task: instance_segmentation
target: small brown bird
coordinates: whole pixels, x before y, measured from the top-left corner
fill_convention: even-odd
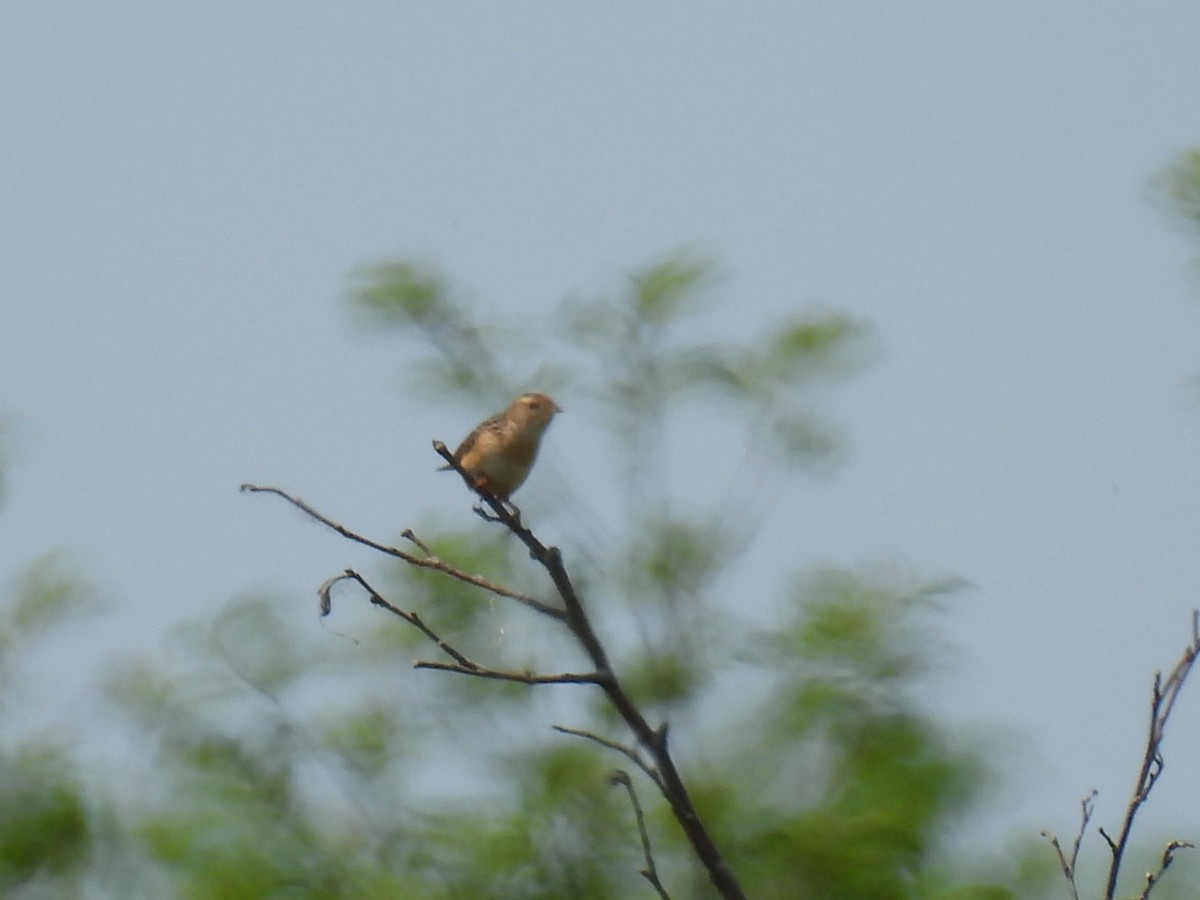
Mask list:
[[[487,491],[504,502],[525,482],[536,458],[543,433],[561,408],[545,393],[528,393],[520,396],[506,410],[483,421],[466,437],[454,453],[455,460],[473,479],[476,487]]]

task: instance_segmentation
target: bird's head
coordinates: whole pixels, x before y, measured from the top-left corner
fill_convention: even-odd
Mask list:
[[[508,413],[509,418],[522,427],[532,427],[539,433],[546,428],[555,415],[561,412],[561,408],[547,395],[543,393],[526,393],[517,398],[509,408]]]

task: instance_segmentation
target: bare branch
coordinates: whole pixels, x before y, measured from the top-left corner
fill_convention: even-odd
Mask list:
[[[1200,609],[1192,614],[1192,639],[1173,669],[1164,680],[1161,673],[1156,671],[1153,685],[1148,733],[1142,762],[1118,839],[1114,840],[1101,828],[1101,833],[1109,844],[1112,857],[1104,900],[1114,900],[1120,869],[1137,813],[1163,772],[1165,764],[1162,749],[1166,726],[1177,698],[1200,653]],[[1148,894],[1158,876],[1154,875],[1143,896]]]
[[[1094,790],[1081,801],[1081,822],[1072,847],[1071,856],[1067,858],[1056,836],[1045,830],[1041,831],[1042,836],[1047,838],[1056,852],[1061,868],[1070,888],[1073,900],[1079,900],[1078,890],[1076,880],[1078,856],[1083,838],[1094,811],[1094,802],[1098,792]]]
[[[408,540],[418,546],[426,556],[432,558],[434,555],[426,544],[418,538],[410,528],[406,528],[401,535],[404,539]]]
[[[414,663],[415,668],[455,672],[484,678],[529,684],[595,684],[603,677],[597,673],[565,673],[554,675],[540,675],[530,672],[514,672],[495,669],[481,665],[470,659],[443,639],[414,612],[398,608],[383,597],[355,570],[347,569],[343,574],[327,580],[319,589],[322,609],[327,611],[331,606],[331,590],[338,582],[348,580],[356,582],[368,593],[370,602],[396,615],[418,630],[455,662],[451,663],[420,661]]]
[[[661,791],[665,791],[661,778],[657,770],[643,758],[637,749],[603,737],[592,732],[553,724],[552,729],[563,734],[575,736],[591,741],[622,754],[632,761],[641,771],[647,775]]]
[[[319,590],[322,610],[326,615],[332,604],[330,596],[332,587],[339,582],[345,580],[355,581],[368,593],[370,602],[374,605],[385,609],[412,625],[461,666],[473,669],[481,668],[441,638],[414,612],[407,611],[395,606],[384,598],[358,573],[352,569],[346,569],[342,575],[327,580]]]
[[[652,849],[646,825],[643,811],[637,797],[636,792],[628,773],[622,770],[616,770],[610,778],[610,782],[615,785],[623,785],[626,789],[635,815],[642,846],[645,865],[639,872],[655,889],[662,900],[671,900],[669,895],[659,879],[653,856]]]
[[[565,624],[579,643],[594,668],[593,674],[541,676],[490,669],[478,665],[441,640],[413,613],[393,607],[351,570],[325,584],[321,593],[323,615],[331,608],[329,589],[344,577],[355,580],[368,590],[372,603],[395,613],[421,631],[454,660],[454,664],[417,662],[417,666],[522,683],[594,683],[600,687],[639,743],[655,761],[642,770],[656,772],[655,781],[719,894],[726,900],[745,900],[745,895],[700,818],[669,751],[666,723],[652,727],[618,680],[565,567],[560,549],[543,544],[521,521],[520,511],[475,485],[442,442],[433,441],[434,450],[475,491],[492,514],[477,510],[486,520],[500,522],[526,546],[531,557],[547,571],[563,603],[561,609],[464,572],[430,555],[427,548],[406,533],[405,537],[427,553],[423,558],[370,540],[325,517],[310,506],[278,488],[244,484],[243,491],[273,493],[346,538],[419,567],[433,570],[516,601]]]
[[[597,673],[564,673],[552,675],[541,675],[530,672],[519,672],[499,670],[483,667],[471,662],[454,664],[426,661],[414,662],[414,668],[452,672],[490,679],[520,683],[529,685],[550,684],[596,684],[603,677]]]
[[[1161,877],[1174,861],[1175,852],[1180,849],[1195,849],[1195,845],[1189,842],[1179,841],[1170,841],[1164,850],[1159,869],[1155,872],[1146,873],[1146,887],[1136,900],[1148,900],[1150,893]]]
[[[512,590],[482,577],[468,573],[432,555],[428,547],[413,535],[411,530],[406,530],[403,536],[418,546],[426,555],[418,557],[393,547],[381,544],[357,533],[331,520],[301,500],[278,488],[245,483],[239,488],[244,492],[276,494],[310,517],[346,538],[417,567],[434,570],[460,581],[480,588],[493,594],[514,600],[529,608],[560,621],[566,618],[563,610],[532,597]]]

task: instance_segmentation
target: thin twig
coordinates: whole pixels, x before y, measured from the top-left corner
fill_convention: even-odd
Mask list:
[[[1073,844],[1071,855],[1067,858],[1056,836],[1045,830],[1041,832],[1043,837],[1047,838],[1056,852],[1061,868],[1070,888],[1073,900],[1079,900],[1078,890],[1076,880],[1078,856],[1083,838],[1094,811],[1094,802],[1098,792],[1094,790],[1081,801],[1081,822]]]
[[[404,539],[408,540],[420,548],[427,557],[432,558],[434,555],[426,544],[416,536],[414,532],[410,528],[406,528],[401,535]]]
[[[610,782],[614,785],[623,785],[626,789],[634,812],[641,841],[645,866],[639,872],[655,889],[662,900],[670,900],[670,896],[661,882],[658,875],[653,856],[651,845],[643,811],[638,799],[636,792],[628,773],[623,770],[616,770],[610,778]]]
[[[563,734],[580,737],[593,742],[622,754],[632,761],[641,771],[647,775],[661,791],[665,789],[658,771],[642,757],[635,748],[620,743],[603,737],[590,731],[578,729],[553,724],[552,729]]]
[[[331,589],[341,581],[350,580],[356,582],[368,593],[370,602],[396,615],[417,629],[455,662],[449,663],[426,661],[414,662],[414,668],[454,672],[484,678],[529,684],[596,684],[600,677],[597,673],[565,673],[553,675],[540,675],[530,672],[515,672],[496,669],[482,665],[468,658],[460,651],[443,639],[414,612],[397,607],[383,597],[355,570],[347,569],[343,574],[327,580],[319,590],[323,610],[331,607]]]
[[[513,682],[530,685],[551,684],[596,684],[600,677],[597,673],[565,673],[550,675],[541,675],[531,672],[520,672],[492,669],[473,664],[453,664],[430,661],[416,661],[413,668],[452,672],[496,680]]]
[[[1137,813],[1163,772],[1165,765],[1162,749],[1166,726],[1177,698],[1200,653],[1200,609],[1192,614],[1192,636],[1180,659],[1164,681],[1161,671],[1155,673],[1152,693],[1149,725],[1145,750],[1139,772],[1118,838],[1114,840],[1102,828],[1101,833],[1109,845],[1112,857],[1104,900],[1114,900],[1121,866]],[[1146,894],[1152,888],[1152,884],[1147,887]]]
[[[243,492],[276,494],[310,517],[346,538],[417,567],[434,570],[460,581],[480,588],[494,594],[512,599],[538,612],[560,621],[565,620],[566,614],[562,609],[478,576],[466,572],[432,555],[428,547],[421,542],[408,529],[403,536],[422,549],[426,556],[418,557],[393,547],[381,544],[357,533],[330,519],[301,500],[278,488],[245,483],[240,488]]]
[[[1164,850],[1159,869],[1155,872],[1146,873],[1146,887],[1136,900],[1148,900],[1151,891],[1166,870],[1170,867],[1174,860],[1175,852],[1180,849],[1195,849],[1195,845],[1189,842],[1179,841],[1170,841]]]
[[[339,581],[350,580],[355,581],[368,593],[370,603],[387,610],[415,627],[441,650],[465,668],[476,669],[480,667],[442,639],[414,612],[404,610],[392,604],[383,597],[358,573],[352,569],[346,569],[343,574],[327,580],[319,590],[323,612],[331,609],[331,590]]]

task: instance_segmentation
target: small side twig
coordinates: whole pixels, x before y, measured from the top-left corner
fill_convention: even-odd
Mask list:
[[[442,638],[414,612],[397,607],[377,592],[359,573],[352,569],[346,569],[343,574],[327,580],[319,590],[322,611],[328,611],[332,604],[331,596],[332,588],[341,581],[349,580],[358,583],[368,594],[370,603],[387,610],[414,627],[455,662],[451,663],[428,661],[416,661],[413,668],[447,671],[489,679],[522,683],[527,685],[544,684],[595,684],[602,678],[598,673],[542,675],[530,672],[514,672],[487,667],[472,660]]]
[[[641,841],[645,866],[639,872],[654,888],[662,900],[670,900],[670,896],[661,882],[658,875],[643,811],[629,775],[623,770],[616,770],[610,778],[610,784],[625,786],[634,812]]]
[[[579,737],[593,742],[622,754],[630,760],[662,791],[664,787],[658,772],[636,749],[596,734],[594,732],[557,725],[553,725],[552,729],[563,734]]]
[[[1164,769],[1165,763],[1162,748],[1166,727],[1180,692],[1200,654],[1200,609],[1192,613],[1192,629],[1191,640],[1173,669],[1164,679],[1161,672],[1156,672],[1153,683],[1148,731],[1143,759],[1118,837],[1115,839],[1103,829],[1099,831],[1108,844],[1112,857],[1103,900],[1114,900],[1123,859],[1138,811],[1148,798]],[[1142,896],[1147,895],[1152,887],[1151,882]]]
[[[429,558],[433,558],[434,556],[429,547],[421,540],[420,540],[410,528],[406,528],[402,533],[401,536],[415,545]]]
[[[467,664],[454,664],[430,661],[416,661],[413,668],[443,671],[530,685],[551,684],[596,684],[601,677],[596,673],[564,673],[549,675],[542,675],[531,672],[522,672],[501,670],[486,668],[473,663]]]
[[[542,614],[560,621],[564,620],[566,615],[562,609],[473,574],[468,573],[434,556],[428,547],[407,529],[403,536],[422,550],[425,556],[416,556],[394,547],[379,543],[359,534],[328,518],[302,500],[278,488],[245,483],[239,489],[244,492],[273,494],[280,497],[313,519],[348,539],[417,567],[435,570],[455,579],[497,595],[511,599]]]
[[[1042,830],[1041,835],[1048,839],[1056,853],[1063,873],[1068,883],[1072,896],[1072,900],[1079,900],[1078,888],[1076,883],[1077,863],[1082,841],[1094,811],[1094,802],[1098,792],[1093,789],[1090,794],[1081,801],[1081,822],[1072,846],[1072,850],[1069,859],[1065,854],[1057,837],[1048,831]]]
[[[1142,893],[1138,896],[1137,900],[1148,900],[1151,891],[1163,874],[1173,863],[1176,851],[1183,849],[1195,849],[1195,844],[1183,841],[1171,841],[1165,847],[1158,871],[1146,873],[1146,886]]]
[[[392,604],[381,595],[358,573],[352,569],[346,569],[343,574],[329,579],[319,588],[322,612],[327,615],[332,606],[331,593],[333,587],[341,581],[350,580],[360,585],[368,594],[371,604],[387,610],[414,627],[462,667],[473,670],[481,668],[462,654],[438,635],[414,612],[404,610]]]
[[[1164,678],[1161,672],[1155,672],[1152,689],[1149,724],[1142,762],[1131,798],[1127,807],[1120,832],[1115,838],[1102,826],[1097,831],[1106,843],[1112,856],[1103,900],[1114,900],[1122,864],[1137,814],[1164,771],[1165,763],[1162,748],[1166,727],[1180,692],[1200,654],[1200,610],[1193,610],[1190,642],[1171,672]],[[1046,830],[1041,832],[1054,849],[1074,900],[1080,900],[1076,883],[1078,858],[1082,841],[1093,814],[1096,790],[1082,801],[1081,823],[1068,858],[1056,836]],[[1167,846],[1157,871],[1147,873],[1145,888],[1137,900],[1148,900],[1151,891],[1173,862],[1176,850],[1195,847],[1186,841],[1172,841]]]

